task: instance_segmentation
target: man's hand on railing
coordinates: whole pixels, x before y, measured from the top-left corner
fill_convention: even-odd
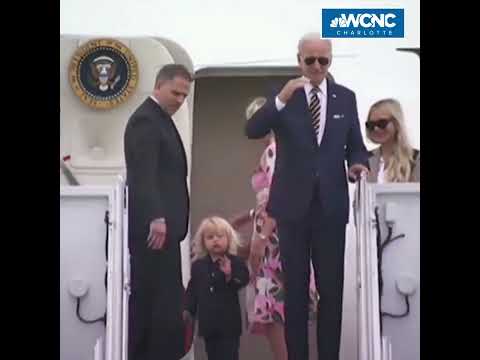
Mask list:
[[[354,164],[349,168],[348,173],[348,177],[351,182],[354,182],[361,179],[361,177],[363,174],[367,175],[369,171],[367,167],[361,164]]]
[[[359,224],[358,223],[359,219],[358,218],[361,204],[363,200],[362,199],[364,196],[364,191],[366,182],[366,178],[368,173],[368,168],[365,172],[365,166],[359,165],[364,168],[359,173],[358,177],[356,177],[354,181],[356,182],[355,187],[355,193],[352,204],[353,212],[354,224],[356,228]],[[350,177],[350,171],[349,173],[349,179]],[[351,170],[354,167],[352,166]]]

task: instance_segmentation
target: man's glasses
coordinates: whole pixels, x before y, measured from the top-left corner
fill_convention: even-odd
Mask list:
[[[377,127],[382,130],[386,128],[391,121],[393,119],[378,119],[380,120],[373,121],[369,121],[365,122],[366,129],[369,131],[372,131]]]
[[[304,60],[305,64],[310,66],[311,65],[316,61],[318,61],[319,64],[325,66],[329,64],[329,59],[326,57],[306,57]]]

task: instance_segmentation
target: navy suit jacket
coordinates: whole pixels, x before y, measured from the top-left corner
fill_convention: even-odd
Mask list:
[[[167,229],[167,236],[173,241],[183,241],[188,229],[190,205],[187,184],[187,162],[184,147],[180,136],[171,117],[157,104],[149,97],[140,105],[130,118],[125,129],[124,140],[124,146],[127,174],[129,205],[129,243],[132,254],[138,251],[149,251],[146,240],[148,236],[150,222],[154,219],[162,217],[166,219]]]
[[[231,279],[227,284],[224,273],[220,269],[218,264],[214,263],[209,255],[197,260],[192,264],[191,271],[191,278],[188,285],[186,293],[186,303],[185,308],[193,317],[198,317],[199,327],[199,335],[205,337],[219,335],[240,336],[242,331],[241,310],[237,291],[246,286],[249,280],[249,271],[244,261],[240,257],[233,255],[227,254],[231,262],[232,272]]]
[[[264,137],[273,129],[276,142],[276,160],[267,210],[274,218],[287,221],[297,221],[307,214],[316,188],[322,207],[322,219],[341,221],[347,224],[349,213],[349,201],[345,160],[349,167],[354,164],[361,164],[368,167],[368,155],[361,134],[355,94],[347,88],[327,80],[327,109],[325,129],[320,146],[318,146],[304,88],[297,89],[282,110],[278,111],[275,104],[275,98],[279,91],[270,96],[264,106],[251,117],[246,126],[246,133],[249,138],[255,139]]]

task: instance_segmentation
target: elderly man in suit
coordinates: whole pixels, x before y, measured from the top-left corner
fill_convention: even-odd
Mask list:
[[[179,360],[185,353],[185,331],[182,317],[184,290],[182,282],[181,268],[180,243],[187,233],[189,214],[189,199],[187,187],[187,164],[185,151],[179,134],[171,117],[181,106],[189,94],[192,76],[184,66],[176,64],[169,64],[160,69],[156,78],[153,94],[140,105],[129,119],[124,136],[124,145],[127,173],[129,208],[129,247],[131,255],[131,291],[129,307],[129,360]]]
[[[349,163],[348,176],[353,181],[364,171],[368,171],[368,155],[361,136],[355,93],[350,90],[327,79],[328,70],[332,62],[332,44],[315,33],[305,35],[299,42],[297,60],[303,76],[289,81],[270,96],[264,106],[253,115],[246,125],[246,133],[249,138],[258,139],[274,131],[277,147],[277,156],[266,213],[277,223],[280,242],[280,252],[285,274],[286,297],[285,302],[286,340],[289,360],[308,359],[308,301],[310,258],[313,263],[316,285],[320,295],[317,324],[318,356],[319,360],[338,360],[341,332],[344,267],[345,232],[349,209],[349,203],[345,160]]]

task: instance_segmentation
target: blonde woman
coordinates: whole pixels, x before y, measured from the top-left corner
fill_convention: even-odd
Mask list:
[[[369,153],[369,163],[370,171],[367,178],[369,182],[385,183],[394,182],[420,182],[420,154],[419,150],[412,148],[408,140],[402,107],[398,101],[392,98],[379,100],[372,105],[367,116],[366,129],[368,139],[380,146]]]
[[[206,218],[202,221],[194,239],[194,261],[191,268],[191,278],[187,287],[184,320],[192,325],[194,319],[198,316],[199,336],[204,338],[207,354],[209,360],[238,360],[242,325],[241,320],[241,309],[237,292],[249,282],[249,271],[243,260],[235,255],[238,242],[236,232],[226,220],[220,217],[214,216]]]

